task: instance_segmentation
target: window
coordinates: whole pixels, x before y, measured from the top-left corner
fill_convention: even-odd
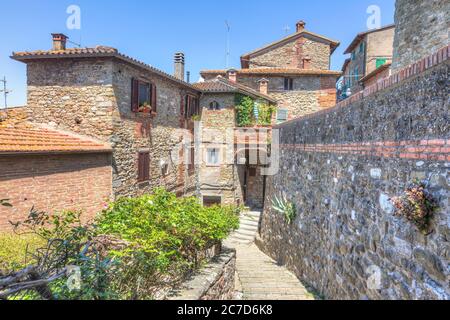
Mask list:
[[[360,77],[359,72],[359,68],[357,67],[355,67],[354,75],[355,79],[355,83],[357,83],[357,81],[358,81]]]
[[[207,165],[218,165],[220,164],[219,159],[220,150],[217,148],[211,148],[207,149]]]
[[[139,152],[138,157],[138,182],[145,182],[150,180],[150,156],[149,152]]]
[[[257,173],[257,169],[254,167],[250,168],[249,169],[249,176],[252,177],[256,177]]]
[[[354,50],[351,54],[351,60],[355,60],[356,58],[356,54]]]
[[[193,116],[200,115],[199,102],[197,97],[190,95],[186,95],[185,97],[184,106],[184,110],[185,118],[188,119],[192,118]]]
[[[288,119],[288,110],[283,109],[279,109],[277,112],[277,123],[281,123],[287,121]]]
[[[293,79],[291,78],[285,78],[284,81],[284,90],[288,91],[292,91],[293,89]]]
[[[218,102],[216,101],[212,101],[214,102],[211,102],[209,106],[209,110],[220,110],[220,106]]]
[[[193,172],[195,169],[195,147],[193,146],[191,146],[189,151],[190,153],[188,168],[189,173],[193,173]]]
[[[387,60],[386,58],[377,58],[376,61],[376,68],[378,68],[385,64],[386,64]]]
[[[361,42],[360,46],[359,47],[359,53],[363,53],[365,44],[363,43],[365,42]]]
[[[157,113],[157,103],[156,99],[157,97],[156,90],[156,86],[148,82],[141,81],[133,78],[132,81],[132,88],[131,99],[132,111],[135,112],[149,113],[152,112]]]

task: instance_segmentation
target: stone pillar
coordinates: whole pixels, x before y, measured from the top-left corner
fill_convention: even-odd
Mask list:
[[[229,69],[227,72],[228,81],[229,80],[232,82],[237,82],[237,71],[234,69]]]

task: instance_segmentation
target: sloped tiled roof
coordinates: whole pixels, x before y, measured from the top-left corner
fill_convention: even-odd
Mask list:
[[[203,92],[218,93],[240,93],[247,94],[251,96],[258,97],[262,98],[272,103],[276,103],[275,99],[267,95],[246,86],[239,83],[233,82],[219,75],[214,79],[194,84],[194,87]]]
[[[19,126],[10,127],[8,126],[0,126],[0,154],[12,154],[16,153],[25,154],[54,153],[104,153],[112,151],[111,147],[107,145],[97,141],[72,134],[51,129],[42,128],[30,123],[26,123]]]
[[[255,75],[334,75],[338,76],[341,75],[341,71],[323,70],[308,69],[290,68],[254,68],[250,69],[242,69],[236,70],[238,74]],[[204,70],[200,72],[203,75],[214,74],[221,75],[225,75],[228,71],[220,68],[219,70]]]
[[[390,68],[392,64],[392,63],[389,62],[379,67],[368,74],[359,80],[359,81],[364,83],[365,82],[369,79],[375,76],[383,71]]]
[[[35,51],[13,52],[11,58],[18,61],[25,62],[32,60],[63,58],[90,58],[94,57],[103,58],[107,57],[119,59],[126,62],[145,69],[167,79],[187,87],[194,89],[192,85],[158,69],[145,63],[121,53],[115,48],[104,46],[97,46],[93,48],[71,48],[64,50],[50,50],[46,51],[40,50]]]

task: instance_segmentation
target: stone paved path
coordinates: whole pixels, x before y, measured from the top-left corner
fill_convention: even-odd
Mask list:
[[[237,290],[241,292],[243,300],[314,300],[314,296],[308,291],[296,277],[284,267],[276,265],[276,262],[260,251],[255,244],[243,245],[239,243],[234,245],[237,251]]]

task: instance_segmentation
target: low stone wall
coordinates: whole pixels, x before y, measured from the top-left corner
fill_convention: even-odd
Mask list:
[[[168,295],[167,300],[232,300],[234,295],[235,285],[236,259],[236,251],[233,249],[223,248],[222,253],[212,259],[208,265],[186,282],[180,286],[180,288],[172,292]]]
[[[420,73],[408,73],[409,77],[401,81],[390,81],[388,87],[375,93],[323,112],[280,125],[280,173],[267,179],[266,206],[262,217],[260,246],[263,250],[329,299],[450,299],[450,222],[449,207],[450,129],[448,123],[449,59]],[[417,179],[426,181],[430,190],[439,203],[439,209],[432,221],[433,234],[424,236],[413,224],[395,215],[390,198],[402,195],[407,185]],[[272,199],[282,193],[286,194],[288,200],[296,204],[298,216],[292,225],[286,223],[284,217],[272,208]]]

